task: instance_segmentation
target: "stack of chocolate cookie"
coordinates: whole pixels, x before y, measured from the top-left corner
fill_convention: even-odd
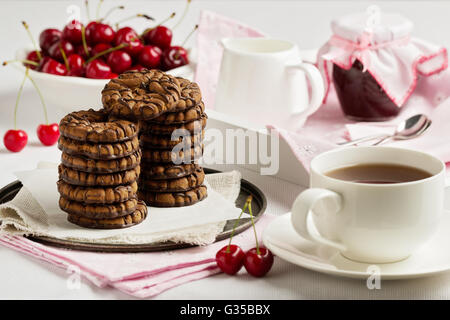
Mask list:
[[[116,117],[139,120],[140,132],[140,143],[143,155],[141,163],[142,173],[139,180],[139,198],[145,201],[149,206],[167,207],[184,206],[191,205],[207,197],[207,190],[203,183],[205,175],[203,169],[196,163],[203,153],[203,139],[207,118],[198,85],[185,79],[173,77],[158,70],[143,70],[123,73],[116,79],[111,80],[105,87],[102,93],[104,107],[108,112]]]
[[[104,110],[97,111],[91,110],[70,113],[62,119],[59,126],[61,135],[57,144],[62,153],[59,173],[58,190],[60,194],[59,207],[68,214],[68,220],[73,223],[88,228],[95,228],[110,229],[128,227],[142,222],[147,217],[147,208],[144,202],[137,200],[137,182],[140,172],[141,151],[139,146],[138,133],[138,127],[135,123],[125,120],[110,120],[108,115]]]
[[[203,148],[204,128],[206,124],[206,117],[203,112],[203,102],[200,103],[184,111],[166,113],[152,120],[139,123],[142,129],[140,136],[140,142],[143,154],[141,165],[142,169],[142,174],[139,181],[139,196],[150,205],[166,207],[191,205],[206,197],[206,188],[203,184],[205,175],[203,169],[196,162],[202,156]],[[174,139],[171,138],[174,133]]]

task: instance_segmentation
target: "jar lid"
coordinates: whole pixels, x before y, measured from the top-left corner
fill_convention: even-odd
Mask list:
[[[371,27],[372,41],[376,43],[390,41],[408,36],[411,34],[413,27],[413,23],[403,16],[399,14],[379,12],[379,20]],[[331,27],[334,34],[354,42],[359,42],[363,33],[368,29],[368,22],[370,17],[368,13],[356,13],[341,17],[332,21],[331,23]]]

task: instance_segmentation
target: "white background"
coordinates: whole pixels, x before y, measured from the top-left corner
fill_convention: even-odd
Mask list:
[[[225,1],[193,0],[192,8],[184,22],[175,32],[175,42],[180,42],[195,24],[201,8],[216,11],[255,27],[272,36],[296,41],[302,49],[318,48],[330,35],[329,23],[332,18],[351,12],[364,10],[368,5],[376,3],[384,10],[402,13],[415,22],[414,35],[450,47],[449,26],[450,1]],[[159,295],[158,299],[263,299],[372,298],[431,298],[450,299],[450,276],[401,281],[383,282],[381,290],[368,290],[364,281],[337,278],[305,270],[277,259],[268,277],[256,280],[242,272],[236,277],[220,275],[183,285]],[[84,282],[79,290],[68,290],[66,284],[67,275],[64,271],[29,258],[0,246],[0,299],[52,298],[57,299],[92,299],[131,298],[111,289],[100,289]],[[22,20],[28,21],[36,40],[40,31],[49,27],[62,28],[68,17],[66,10],[70,4],[76,4],[82,8],[84,1],[17,1],[0,1],[0,60],[7,60],[13,58],[17,49],[30,44],[21,24]],[[37,125],[44,120],[39,100],[31,86],[27,84],[18,114],[18,125],[29,133],[29,145],[19,154],[11,154],[0,145],[0,187],[16,179],[11,172],[34,168],[39,160],[58,162],[60,154],[56,147],[42,147],[38,142],[35,132]],[[261,177],[254,173],[243,170],[243,176],[257,185],[266,193],[269,203],[267,212],[280,215],[288,211],[296,195],[301,191],[301,187],[270,177]],[[23,76],[12,67],[0,68],[0,136],[13,126],[13,109],[18,87]],[[118,18],[140,12],[149,14],[160,20],[174,11],[180,12],[184,6],[184,1],[120,1],[110,0],[105,3],[104,13],[111,5],[126,4],[127,12],[113,16]],[[56,122],[65,113],[54,106],[49,106],[50,122]],[[144,29],[145,24],[139,20],[131,24],[139,31]],[[91,13],[95,12],[95,1],[91,0]]]

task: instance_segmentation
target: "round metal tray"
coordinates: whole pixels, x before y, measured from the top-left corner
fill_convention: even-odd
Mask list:
[[[133,245],[127,244],[97,244],[40,236],[27,236],[28,239],[45,244],[69,249],[100,252],[146,252],[170,250],[185,248],[195,246],[190,244],[167,242],[161,243],[137,244]],[[260,218],[265,211],[267,205],[267,201],[265,196],[259,188],[242,178],[240,193],[236,201],[236,206],[240,208],[244,206],[246,200],[249,195],[253,195],[252,208],[255,223]],[[22,186],[21,181],[16,181],[0,189],[0,203],[4,203],[14,198]],[[216,241],[223,240],[229,238],[236,220],[232,219],[227,221],[223,231],[216,237]],[[251,219],[244,218],[239,221],[234,234],[240,233],[251,227]],[[220,171],[204,168],[205,173],[217,173]]]

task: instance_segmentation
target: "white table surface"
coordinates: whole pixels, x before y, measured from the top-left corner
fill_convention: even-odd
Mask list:
[[[338,278],[306,270],[276,258],[273,268],[268,276],[258,279],[250,277],[242,270],[238,276],[232,277],[222,274],[176,287],[159,295],[156,299],[344,299],[358,298],[411,299],[446,299],[450,298],[450,275],[412,280],[382,282],[380,290],[368,290],[365,281]],[[274,36],[294,40],[304,49],[318,47],[329,35],[329,22],[331,18],[357,9],[362,10],[371,2],[359,1],[210,1],[194,0],[191,10],[184,25],[188,28],[193,25],[200,8],[215,10],[254,26]],[[101,289],[83,281],[80,289],[69,290],[66,285],[67,275],[64,271],[0,246],[0,299],[130,299],[131,297],[109,288]],[[1,59],[13,58],[16,49],[29,43],[20,21],[25,20],[31,25],[36,39],[40,30],[52,26],[61,27],[67,19],[66,8],[71,4],[81,5],[83,1],[0,1]],[[18,125],[29,133],[29,143],[21,153],[10,153],[0,144],[0,187],[15,180],[14,171],[33,169],[40,160],[59,162],[60,153],[56,147],[42,147],[38,141],[35,132],[37,125],[44,120],[39,100],[31,86],[27,84],[18,114]],[[394,2],[378,1],[382,9],[404,13],[416,23],[416,35],[449,46],[450,39],[443,30],[450,30],[450,23],[446,16],[450,8],[450,2],[438,1],[400,1]],[[273,177],[261,176],[251,171],[241,170],[244,177],[261,188],[268,198],[267,212],[277,215],[287,212],[296,196],[303,188]],[[12,127],[12,117],[15,98],[22,75],[12,68],[0,69],[0,136]],[[130,13],[147,12],[160,19],[172,11],[183,7],[183,1],[128,1],[126,3]],[[55,106],[50,106],[50,121],[57,121],[66,113]],[[186,31],[174,34],[182,38]],[[105,7],[111,4],[107,1]]]

